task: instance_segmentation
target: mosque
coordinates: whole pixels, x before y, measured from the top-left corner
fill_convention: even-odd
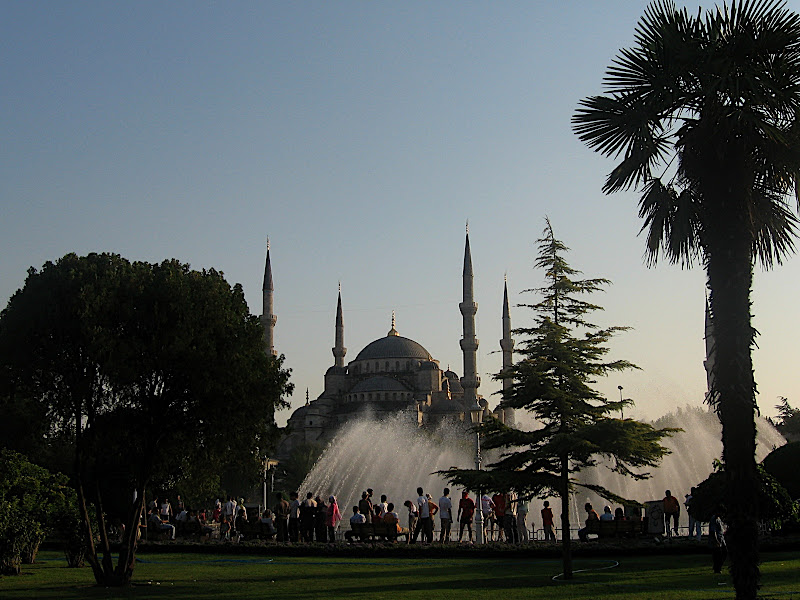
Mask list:
[[[366,417],[377,419],[400,414],[406,416],[411,427],[434,428],[445,422],[470,423],[470,412],[479,407],[510,425],[514,424],[513,411],[509,409],[491,413],[487,402],[478,392],[480,381],[477,371],[477,351],[479,342],[475,335],[475,317],[477,309],[473,294],[473,274],[469,235],[467,230],[463,269],[463,301],[458,305],[463,319],[463,335],[460,341],[463,357],[463,376],[459,377],[453,370],[441,370],[440,364],[420,343],[400,335],[395,327],[394,314],[388,334],[368,344],[349,363],[345,364],[344,328],[341,289],[337,301],[333,352],[334,363],[324,374],[324,391],[315,399],[294,411],[288,421],[286,432],[278,447],[278,457],[287,457],[295,447],[310,443],[324,446],[348,421]],[[268,246],[262,292],[263,312],[260,318],[264,328],[264,340],[266,351],[274,356],[274,329],[278,318],[273,313],[273,282]],[[502,315],[502,337],[500,344],[504,369],[511,367],[513,347],[507,289],[505,285]],[[511,381],[503,381],[504,388],[511,385]]]

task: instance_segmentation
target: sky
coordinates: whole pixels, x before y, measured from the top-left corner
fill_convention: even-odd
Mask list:
[[[542,274],[533,269],[536,245],[548,216],[558,237],[571,249],[566,258],[587,277],[608,277],[614,284],[592,300],[606,308],[594,321],[633,328],[612,340],[610,358],[626,358],[641,368],[597,381],[603,393],[636,401],[635,416],[652,419],[681,406],[702,404],[705,388],[703,327],[705,294],[703,271],[662,264],[646,267],[635,191],[605,196],[600,187],[615,163],[592,152],[572,133],[570,119],[580,99],[600,92],[603,73],[621,48],[629,47],[646,3],[632,0],[537,2],[327,2],[0,2],[0,305],[23,285],[27,269],[70,253],[113,252],[132,260],[156,262],[174,257],[198,269],[215,268],[243,287],[251,312],[259,315],[266,243],[269,237],[274,281],[275,345],[292,371],[294,409],[322,392],[324,371],[331,365],[337,290],[341,281],[348,362],[372,340],[387,335],[394,310],[399,333],[421,343],[441,365],[462,373],[460,300],[465,228],[468,220],[475,277],[480,392],[495,405],[500,356],[502,290],[507,275],[513,327],[530,326],[533,313],[515,304],[537,299],[521,291],[543,285]],[[755,274],[753,309],[758,347],[753,354],[762,413],[773,416],[780,395],[800,405],[798,293],[800,289],[800,258],[792,257],[782,266]],[[291,411],[276,415],[282,425]]]

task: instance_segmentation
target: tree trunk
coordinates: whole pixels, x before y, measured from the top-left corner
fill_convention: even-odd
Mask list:
[[[755,457],[756,435],[755,414],[757,410],[751,352],[755,333],[751,325],[750,300],[753,261],[752,244],[746,210],[733,210],[727,205],[727,215],[718,214],[714,224],[716,231],[709,235],[713,243],[706,247],[706,263],[714,339],[713,386],[711,398],[722,425],[723,459],[727,479],[726,504],[726,521],[729,527],[727,539],[737,600],[751,600],[756,598],[760,577],[758,551],[758,516],[757,495],[758,481]]]
[[[139,525],[141,516],[144,509],[144,497],[145,485],[141,485],[137,490],[137,500],[133,502],[121,544],[119,559],[116,571],[120,585],[127,585],[131,581],[134,570],[136,552],[138,541]]]
[[[86,503],[86,499],[83,486],[82,433],[81,415],[80,407],[76,405],[75,416],[75,438],[76,442],[75,453],[75,462],[76,484],[78,507],[82,525],[83,533],[87,548],[86,559],[89,563],[91,567],[97,584],[102,584],[104,581],[104,575],[102,567],[98,559],[91,525],[91,521]]]
[[[571,549],[571,538],[569,514],[569,463],[567,457],[562,457],[561,464],[561,473],[562,487],[560,495],[561,497],[561,516],[562,550],[563,574],[565,580],[573,578],[573,571]]]

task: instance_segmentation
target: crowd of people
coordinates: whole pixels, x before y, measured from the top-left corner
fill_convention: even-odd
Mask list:
[[[357,504],[347,511],[341,510],[333,494],[326,499],[308,492],[303,500],[297,492],[290,493],[287,501],[280,492],[275,494],[275,506],[249,518],[243,498],[237,501],[232,495],[225,503],[218,499],[212,511],[188,509],[178,495],[174,510],[169,498],[154,498],[148,505],[147,526],[172,539],[177,536],[206,535],[227,539],[258,538],[275,539],[280,542],[335,542],[340,523],[348,513],[352,531],[361,523],[382,524],[384,531],[407,536],[410,543],[474,542],[477,535],[475,528],[480,520],[484,540],[516,544],[531,541],[537,524],[531,513],[530,500],[513,492],[486,494],[474,499],[464,489],[457,500],[451,499],[450,488],[445,488],[437,501],[420,487],[415,500],[405,500],[398,506],[383,494],[377,499],[372,489],[364,490]],[[585,541],[600,529],[592,522],[641,520],[641,514],[628,515],[622,507],[605,506],[601,515],[589,503],[585,503],[586,524],[578,530],[578,539]],[[681,505],[668,489],[663,500],[664,529],[667,537],[678,534]],[[539,510],[541,539],[551,542],[558,541],[553,510],[548,500],[544,500]],[[721,523],[715,518],[709,525],[709,542],[721,555],[724,551],[725,542]],[[700,540],[702,527],[689,510],[694,492],[694,488],[685,497],[684,504],[689,514],[689,538]],[[439,527],[437,541],[434,534],[437,519]],[[405,514],[407,529],[404,525],[399,511]]]
[[[352,507],[352,513],[340,509],[335,496],[330,496],[327,503],[310,492],[303,501],[298,493],[292,492],[288,501],[280,493],[276,493],[276,503],[273,509],[277,540],[281,542],[334,542],[336,529],[347,512],[350,523],[357,526],[364,523],[385,524],[395,529],[398,535],[408,535],[410,543],[457,542],[473,542],[477,534],[475,530],[477,511],[480,511],[483,536],[486,541],[528,542],[535,525],[530,516],[530,501],[512,492],[482,495],[479,499],[473,499],[467,490],[462,491],[460,499],[452,500],[450,488],[445,488],[438,500],[418,487],[416,500],[405,500],[400,508],[383,494],[378,499],[371,488],[363,491],[357,505]],[[556,542],[556,535],[553,513],[549,501],[545,500],[540,511],[544,540]],[[437,519],[439,527],[437,541],[434,534]],[[403,519],[398,510],[405,514],[407,528],[403,526]]]
[[[269,510],[260,515],[249,517],[243,498],[238,500],[231,495],[225,503],[217,499],[213,510],[187,508],[179,494],[174,508],[169,498],[160,499],[156,496],[147,506],[146,530],[161,534],[173,539],[177,537],[205,536],[210,537],[218,535],[220,539],[227,540],[248,537],[271,538],[277,533],[272,514]]]

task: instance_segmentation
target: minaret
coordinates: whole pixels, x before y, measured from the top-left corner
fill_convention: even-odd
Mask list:
[[[344,346],[344,330],[342,304],[341,293],[341,283],[339,283],[339,288],[335,327],[335,346],[331,349],[335,359],[334,367],[344,368],[344,359],[347,350]]]
[[[502,314],[502,328],[503,336],[499,343],[502,350],[502,369],[504,373],[510,370],[513,364],[513,353],[514,341],[511,337],[511,325],[507,286],[507,278],[504,278],[504,296]],[[510,408],[505,408],[501,416],[505,424],[511,426],[515,425],[514,410]],[[513,385],[512,379],[502,379],[502,386],[504,391],[509,390]]]
[[[270,245],[268,238],[265,270],[262,291],[262,314],[260,318],[262,324],[264,328],[264,339],[265,351],[268,355],[277,356],[277,353],[274,348],[274,328],[277,320],[277,316],[273,314],[273,293],[274,291],[270,258]]]
[[[477,404],[477,389],[480,384],[480,379],[477,373],[477,350],[479,342],[475,335],[475,317],[477,310],[477,305],[474,301],[473,286],[473,274],[468,229],[467,224],[463,274],[463,301],[458,305],[463,318],[463,338],[459,341],[463,353],[464,373],[461,381],[464,392],[464,404],[469,410]]]

